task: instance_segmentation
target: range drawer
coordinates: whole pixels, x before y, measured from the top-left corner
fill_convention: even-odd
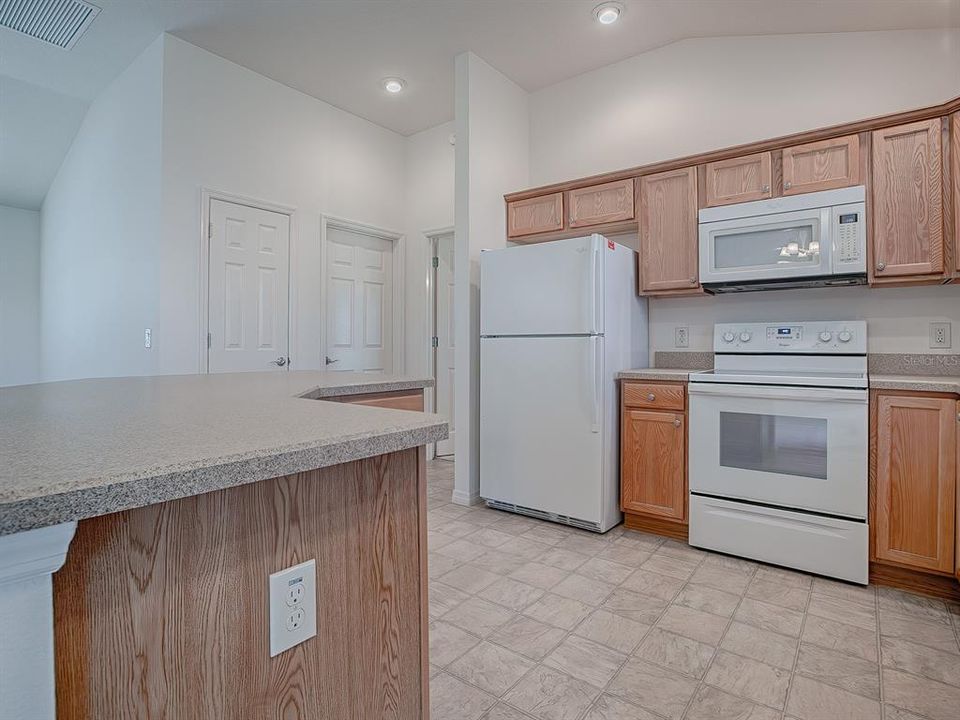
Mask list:
[[[684,411],[686,390],[685,385],[680,384],[624,382],[622,389],[624,407],[646,408]]]

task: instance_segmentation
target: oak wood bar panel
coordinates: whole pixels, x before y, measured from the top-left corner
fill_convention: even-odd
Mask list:
[[[282,718],[286,720],[408,720],[427,717],[427,640],[425,471],[422,447],[80,521],[65,567],[53,578],[58,719],[101,718]],[[273,658],[269,658],[268,574],[311,558],[317,559],[317,636]]]
[[[424,397],[422,389],[421,390],[403,391],[357,394],[324,398],[324,400],[385,408],[424,412]]]

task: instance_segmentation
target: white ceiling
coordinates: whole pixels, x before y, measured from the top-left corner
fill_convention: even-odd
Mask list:
[[[960,25],[960,0],[623,0],[627,12],[615,26],[601,26],[591,18],[598,0],[95,0],[104,9],[72,51],[64,51],[0,28],[0,156],[0,175],[6,174],[9,148],[41,145],[40,131],[56,134],[58,148],[75,113],[66,111],[58,121],[38,125],[23,138],[5,136],[22,130],[25,119],[59,105],[85,106],[163,30],[269,77],[402,134],[410,134],[453,118],[453,57],[471,49],[529,91],[681,39],[708,36],[934,28]],[[32,111],[21,93],[18,108],[9,107],[17,90],[10,78],[48,91]],[[30,185],[44,188],[59,167],[59,160],[44,161],[37,153]],[[387,75],[406,78],[408,87],[400,96],[386,96],[378,82]],[[42,199],[37,190],[24,189],[20,204],[37,206]],[[0,176],[0,204],[11,198]]]

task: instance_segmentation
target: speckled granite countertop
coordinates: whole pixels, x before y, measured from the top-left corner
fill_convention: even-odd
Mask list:
[[[305,372],[252,373],[95,379],[0,388],[0,535],[147,505],[418,446],[448,437],[447,421],[437,415],[313,400],[320,397],[421,388],[432,385],[432,380],[396,376]]]
[[[617,373],[617,379],[626,380],[642,380],[679,381],[686,382],[690,374],[698,372],[699,370],[667,368],[642,368],[626,370]]]
[[[878,374],[869,373],[868,380],[870,389],[879,389],[954,393],[960,394],[960,377],[939,376],[901,375]]]

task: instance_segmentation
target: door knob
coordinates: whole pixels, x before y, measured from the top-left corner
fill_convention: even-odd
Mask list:
[[[287,363],[287,359],[284,357],[280,357],[275,360],[271,361],[270,362],[280,367],[284,367]]]
[[[338,360],[340,359],[332,359],[328,356],[325,356],[325,365],[330,365],[340,361]]]

